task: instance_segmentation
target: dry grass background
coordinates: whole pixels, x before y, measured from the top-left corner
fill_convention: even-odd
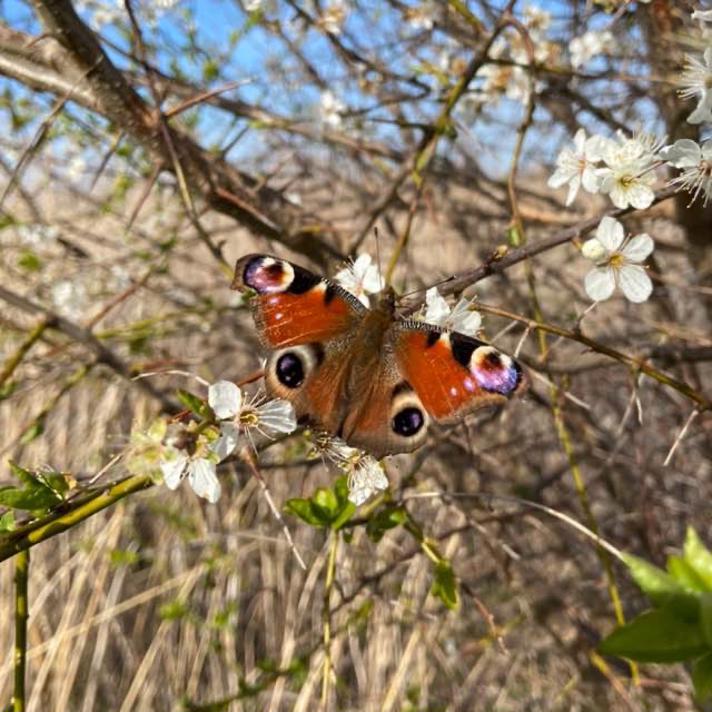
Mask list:
[[[318,710],[323,657],[321,620],[327,535],[291,518],[288,523],[309,570],[299,569],[255,481],[232,465],[222,469],[223,495],[217,506],[206,505],[185,486],[175,493],[160,486],[136,495],[31,551],[28,710],[175,710],[244,695],[224,705],[228,710]],[[408,509],[451,560],[461,583],[461,608],[451,613],[429,594],[433,569],[410,535],[396,528],[375,545],[357,525],[351,541],[339,545],[335,591],[331,603],[334,637],[332,656],[338,676],[332,709],[345,711],[693,710],[688,674],[680,667],[643,666],[639,688],[629,685],[629,668],[610,659],[602,671],[590,658],[598,639],[615,625],[604,574],[592,544],[558,521],[517,506],[495,502],[490,509],[474,498],[421,497],[408,500]],[[64,237],[90,254],[84,258],[55,243],[60,274],[45,271],[32,289],[37,300],[47,298],[54,279],[83,277],[91,297],[84,323],[119,291],[110,277],[118,264],[136,280],[144,274],[141,251],[159,254],[161,241],[179,235],[162,271],[103,319],[94,329],[139,369],[182,368],[210,380],[242,377],[257,365],[256,340],[249,313],[235,305],[227,280],[199,243],[172,190],[147,206],[129,234],[123,229],[129,210],[124,204],[107,213],[76,195],[47,196],[47,212]],[[710,420],[698,419],[668,467],[661,465],[692,406],[677,393],[644,378],[637,385],[642,423],[631,397],[635,380],[628,369],[582,349],[579,344],[551,339],[551,370],[583,405],[565,399],[563,408],[592,507],[604,536],[617,546],[659,563],[682,541],[688,523],[711,545]],[[451,431],[438,433],[420,453],[393,458],[389,467],[395,498],[441,490],[451,493],[497,493],[534,499],[582,521],[578,497],[553,423],[548,385],[534,377],[530,394],[500,412],[478,414]],[[88,479],[127,444],[131,428],[147,424],[157,404],[101,366],[56,401],[41,436],[25,446],[17,438],[89,354],[57,334],[50,334],[23,363],[17,392],[0,403],[1,454],[31,468],[48,464]],[[633,307],[618,299],[597,309],[583,322],[586,334],[626,351],[641,353],[664,342],[710,346],[709,292],[693,291],[682,237],[660,212],[641,223],[658,241],[655,269],[670,278],[649,304]],[[506,219],[499,187],[492,200],[465,189],[429,193],[429,208],[417,220],[401,282],[416,287],[485,258],[502,240]],[[549,320],[570,328],[587,304],[581,285],[586,266],[569,245],[534,260],[541,299]],[[320,462],[305,464],[299,435],[263,454],[264,472],[276,503],[307,495],[335,478]],[[13,566],[0,564],[0,700],[11,696]],[[476,286],[482,301],[528,314],[526,283],[521,265]],[[209,232],[223,239],[229,260],[253,249],[286,252],[208,217]],[[11,227],[3,232],[2,283],[24,290],[15,262],[23,246]],[[13,326],[27,326],[34,318],[4,308],[3,351],[10,354],[19,337]],[[710,363],[676,363],[665,367],[694,384],[710,384]],[[628,617],[646,605],[621,568],[614,568]],[[525,215],[559,216],[555,206],[525,197]],[[178,376],[153,378],[161,388],[196,387]],[[517,326],[497,342],[512,350],[523,334]],[[493,338],[507,323],[486,317],[487,337]],[[556,229],[531,220],[530,240]],[[528,336],[522,354],[536,363],[536,341]],[[121,461],[103,476],[107,482],[126,474]],[[327,194],[312,196],[318,212]]]

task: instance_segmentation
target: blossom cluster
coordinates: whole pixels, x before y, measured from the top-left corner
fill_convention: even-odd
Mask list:
[[[242,434],[249,438],[251,429],[269,437],[293,432],[298,425],[292,403],[279,399],[270,400],[258,399],[246,400],[238,386],[231,382],[222,380],[210,385],[208,391],[208,402],[216,418],[216,427],[210,426],[202,429],[186,430],[176,434],[165,443],[159,465],[166,486],[175,490],[186,476],[195,493],[213,503],[219,500],[221,489],[216,470],[218,464],[231,455],[237,448]]]

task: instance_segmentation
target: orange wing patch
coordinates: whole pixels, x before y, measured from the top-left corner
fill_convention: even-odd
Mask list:
[[[432,331],[416,329],[401,331],[397,348],[398,361],[407,380],[416,392],[427,411],[437,420],[448,420],[483,406],[500,403],[506,400],[504,395],[487,391],[478,384],[475,374],[456,359],[446,335],[432,343]]]
[[[339,336],[347,332],[354,323],[354,312],[351,306],[338,295],[327,301],[325,297],[326,284],[322,283],[307,292],[300,294],[282,293],[255,297],[254,302],[255,318],[263,340],[271,347],[279,347],[325,341]]]

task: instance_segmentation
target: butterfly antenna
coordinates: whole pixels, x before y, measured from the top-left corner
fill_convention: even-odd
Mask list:
[[[440,286],[448,283],[454,280],[454,276],[449,276],[430,285],[422,287],[417,288],[400,296],[403,298],[425,291],[430,288],[434,286]]]
[[[382,283],[383,281],[383,274],[381,262],[380,245],[380,238],[379,231],[376,225],[373,229],[374,233],[376,254],[376,258],[379,278]]]

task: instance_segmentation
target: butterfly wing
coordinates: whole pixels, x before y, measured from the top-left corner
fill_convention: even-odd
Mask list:
[[[343,397],[349,372],[350,356],[358,327],[368,310],[351,294],[337,285],[297,265],[273,256],[250,254],[237,261],[232,288],[242,290],[249,289],[255,292],[251,305],[260,340],[265,348],[270,350],[265,368],[265,384],[269,394],[293,402],[297,416],[335,432],[341,427],[348,404]]]
[[[236,265],[232,288],[242,290],[248,288],[256,292],[251,304],[260,339],[265,347],[273,349],[293,345],[321,342],[337,338],[353,329],[367,311],[357,298],[339,286],[299,266],[273,256],[251,254],[240,259]]]
[[[420,321],[408,320],[396,323],[394,339],[395,356],[404,378],[413,388],[429,415],[435,420],[444,423],[451,422],[481,407],[503,403],[526,388],[526,379],[519,364],[512,358],[484,342],[457,332],[447,331]]]

